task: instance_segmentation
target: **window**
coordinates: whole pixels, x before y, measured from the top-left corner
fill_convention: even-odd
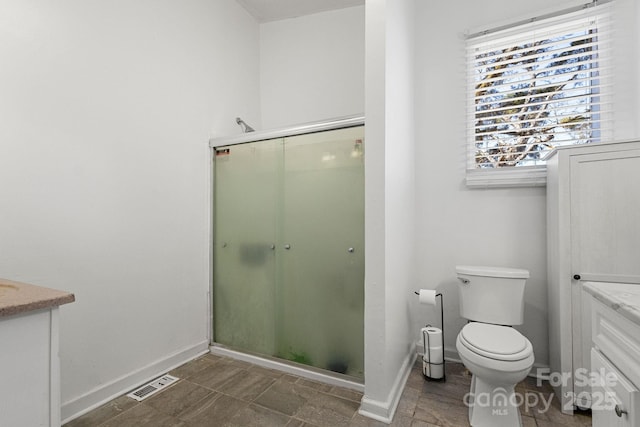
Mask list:
[[[470,36],[467,41],[469,112],[469,158],[467,181],[468,186],[502,185],[509,186],[545,184],[546,176],[544,157],[555,147],[601,141],[610,137],[610,69],[605,62],[608,49],[608,6],[587,7],[544,19],[531,20],[526,23]]]

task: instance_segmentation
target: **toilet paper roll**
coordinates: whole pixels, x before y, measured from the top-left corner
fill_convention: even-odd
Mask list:
[[[422,304],[432,305],[436,305],[436,292],[435,290],[431,290],[421,289],[419,292],[419,302]]]
[[[435,327],[428,326],[421,329],[421,333],[424,343],[425,349],[428,344],[432,348],[438,347],[442,349],[443,343],[443,338],[442,329]]]
[[[423,374],[428,377],[434,379],[440,379],[444,377],[444,364],[436,364],[438,365],[430,364],[423,360]]]
[[[443,361],[443,351],[442,347],[432,347],[428,349],[427,350],[425,354],[424,353],[423,359],[427,362],[435,364],[441,364]]]
[[[444,366],[443,337],[441,328],[431,327],[426,327],[421,329],[424,342],[423,368],[423,372],[425,376],[435,379],[443,378],[444,374]]]

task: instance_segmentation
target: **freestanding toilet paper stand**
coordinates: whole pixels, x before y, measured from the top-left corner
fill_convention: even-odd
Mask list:
[[[444,350],[444,334],[443,297],[442,293],[437,293],[435,297],[440,297],[440,310],[442,338],[441,357],[442,362],[440,363],[433,362],[432,348],[429,335],[425,329],[422,329],[423,339],[423,375],[427,380],[434,381],[446,381]],[[442,377],[435,378],[427,374],[427,370],[431,375],[434,371],[434,366],[442,366]],[[432,327],[428,323],[425,327],[426,328]],[[416,290],[415,295],[421,295]]]

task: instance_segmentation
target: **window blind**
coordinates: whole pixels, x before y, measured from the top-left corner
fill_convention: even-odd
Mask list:
[[[612,70],[608,60],[611,49],[611,20],[610,5],[602,5],[541,20],[536,20],[511,28],[468,38],[467,43],[469,112],[469,169],[497,168],[544,165],[544,154],[558,146],[588,143],[610,138],[612,133],[611,78]]]

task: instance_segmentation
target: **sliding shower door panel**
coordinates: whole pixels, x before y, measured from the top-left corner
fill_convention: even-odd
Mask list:
[[[358,127],[307,135],[285,138],[283,188],[282,200],[283,210],[280,231],[278,293],[282,302],[278,320],[278,355],[283,358],[358,377],[363,378],[364,312],[364,201],[363,127]]]
[[[215,342],[234,348],[272,356],[275,352],[276,332],[276,226],[278,211],[278,184],[282,159],[282,139],[219,148],[215,149],[214,205],[214,293],[213,297],[214,333]]]

